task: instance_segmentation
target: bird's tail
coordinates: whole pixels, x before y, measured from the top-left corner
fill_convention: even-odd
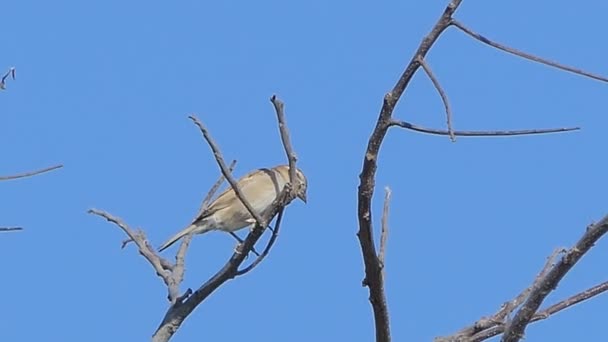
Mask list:
[[[201,234],[211,230],[204,226],[206,225],[195,224],[191,224],[191,225],[179,232],[168,240],[160,247],[159,247],[158,251],[161,252],[182,238],[189,234]]]

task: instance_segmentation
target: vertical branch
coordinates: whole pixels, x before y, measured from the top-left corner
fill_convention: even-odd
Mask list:
[[[291,144],[290,137],[287,127],[286,122],[284,111],[284,103],[275,95],[273,95],[270,100],[274,107],[276,112],[278,124],[282,141],[289,164],[290,183],[295,186],[294,182],[296,178],[295,176],[296,172],[296,165],[297,157],[293,149]]]
[[[420,65],[418,58],[424,58],[434,43],[440,35],[451,23],[451,17],[460,4],[462,0],[452,0],[445,9],[443,13],[431,31],[423,40],[401,76],[391,91],[385,95],[382,107],[375,127],[370,137],[363,162],[358,191],[358,213],[359,229],[357,233],[361,248],[365,267],[365,277],[363,283],[369,290],[369,299],[373,310],[377,342],[386,342],[391,341],[389,317],[383,282],[382,271],[374,243],[372,222],[371,203],[374,191],[378,155],[380,147],[392,122],[392,114],[397,103]]]

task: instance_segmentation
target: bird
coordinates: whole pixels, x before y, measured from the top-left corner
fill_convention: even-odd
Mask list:
[[[161,252],[188,234],[201,234],[216,230],[228,232],[240,240],[233,232],[248,227],[253,228],[256,222],[247,209],[240,200],[231,186],[224,190],[211,204],[200,212],[191,224],[170,238],[158,249]],[[257,214],[264,216],[268,209],[272,209],[272,205],[290,179],[288,165],[279,165],[271,168],[261,168],[250,172],[237,181],[238,187],[245,198]],[[298,186],[296,196],[305,203],[307,202],[307,180],[304,174],[300,169],[296,168],[296,180],[294,186]]]

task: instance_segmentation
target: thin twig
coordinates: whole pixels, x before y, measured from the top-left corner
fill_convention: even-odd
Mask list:
[[[532,135],[554,133],[566,132],[580,130],[580,127],[567,127],[565,128],[533,129],[523,130],[506,130],[484,131],[453,131],[454,136],[473,137],[483,137],[509,136]],[[389,122],[389,126],[395,126],[423,133],[438,135],[450,135],[450,131],[428,128],[412,124],[408,122],[400,120],[391,119]]]
[[[284,104],[276,95],[272,95],[270,99],[275,109],[277,117],[280,134],[281,138],[289,164],[290,183],[297,189],[300,185],[295,185],[296,176],[296,165],[297,157],[292,147],[289,132],[287,128],[285,116],[284,111]]]
[[[89,209],[88,213],[99,216],[116,225],[137,245],[139,252],[152,266],[158,275],[168,287],[173,285],[171,279],[171,272],[164,267],[168,262],[161,262],[161,257],[157,255],[147,242],[145,235],[142,231],[134,231],[125,223],[120,219],[106,212],[95,209]]]
[[[10,75],[12,79],[15,80],[15,68],[13,67],[11,67],[3,76],[0,81],[0,90],[2,90],[6,89],[6,80]]]
[[[560,260],[543,278],[532,290],[529,296],[506,329],[501,341],[504,342],[517,342],[523,337],[525,329],[547,295],[553,291],[558,285],[560,281],[566,274],[580,259],[602,236],[608,232],[608,214],[599,222],[588,227],[585,233],[575,245],[575,246],[568,250]]]
[[[241,270],[237,271],[236,275],[239,276],[247,273],[257,266],[258,264],[262,262],[267,255],[274,244],[278,236],[283,215],[284,211],[284,208],[281,208],[278,213],[278,216],[276,221],[275,228],[272,233],[271,237],[268,242],[261,254],[262,255],[258,254],[258,257],[248,266]]]
[[[5,232],[16,231],[20,231],[24,229],[21,227],[0,227],[0,232]]]
[[[441,86],[438,80],[435,76],[425,59],[419,56],[417,59],[418,62],[422,67],[425,72],[432,82],[434,86],[438,92],[444,105],[446,114],[447,122],[447,126],[450,138],[452,142],[455,142],[456,140],[452,124],[452,113],[450,104],[446,93]]]
[[[215,142],[206,128],[193,114],[188,117],[197,125],[211,149],[220,168],[223,175],[230,184],[230,185],[241,202],[250,214],[255,220],[258,225],[264,227],[268,224],[262,221],[261,217],[253,208],[247,199],[245,198],[236,181],[225,163],[218,146]]]
[[[388,225],[389,207],[391,196],[391,189],[387,186],[385,189],[385,195],[383,208],[383,212],[381,220],[381,235],[379,252],[378,257],[380,264],[382,268],[382,275],[385,279],[385,261],[386,247],[388,239],[388,233],[389,229]]]
[[[53,166],[42,169],[39,170],[26,172],[14,175],[4,176],[0,176],[0,181],[10,180],[29,177],[44,173],[58,169],[63,167],[63,165],[56,165],[54,166]]]
[[[470,36],[486,44],[503,51],[520,57],[552,67],[569,72],[594,79],[605,82],[608,82],[608,78],[573,67],[565,65],[539,57],[501,44],[491,40],[473,31],[465,26],[457,20],[452,19],[451,24],[457,27]]]

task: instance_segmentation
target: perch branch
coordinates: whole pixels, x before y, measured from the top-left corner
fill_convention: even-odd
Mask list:
[[[178,301],[169,308],[152,338],[152,342],[166,342],[179,328],[185,319],[195,308],[218,288],[227,281],[245,273],[256,267],[264,258],[272,246],[280,228],[280,220],[276,225],[271,239],[263,252],[251,265],[240,271],[239,268],[247,255],[252,249],[263,233],[267,225],[278,213],[282,213],[283,208],[296,197],[297,190],[288,183],[273,203],[270,210],[263,213],[263,217],[252,216],[257,220],[254,228],[237,248],[225,265],[213,276],[183,301]],[[200,129],[211,148],[225,178],[230,182],[231,176],[222,165],[223,159],[219,150],[203,125],[193,116],[189,116]],[[289,141],[288,131],[283,118],[282,124],[285,126],[280,130],[282,139],[286,152],[290,155],[295,156],[290,144],[285,146]],[[231,186],[238,195],[238,187],[232,178]],[[270,100],[274,103],[279,99],[274,97]],[[244,205],[248,203],[239,196]],[[251,209],[250,214],[256,214]],[[277,113],[279,119],[282,114]],[[281,113],[284,107],[280,106]]]

